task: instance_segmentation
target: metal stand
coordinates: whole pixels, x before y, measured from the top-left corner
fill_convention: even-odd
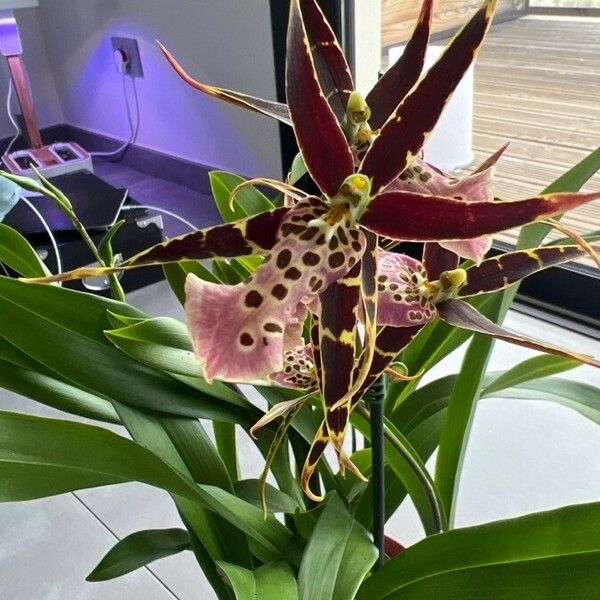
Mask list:
[[[373,536],[375,545],[380,553],[375,567],[376,571],[383,566],[385,557],[384,548],[385,502],[385,484],[384,427],[384,408],[383,403],[385,391],[383,377],[380,377],[372,386],[365,396],[370,412],[371,445],[372,455],[373,516]]]

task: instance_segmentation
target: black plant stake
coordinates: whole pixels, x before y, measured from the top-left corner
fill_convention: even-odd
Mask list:
[[[385,557],[384,548],[385,502],[385,476],[384,471],[385,467],[384,446],[384,410],[383,403],[385,392],[385,385],[384,378],[380,377],[364,395],[369,407],[370,416],[372,463],[373,511],[373,534],[374,542],[379,552],[379,556],[374,569],[378,569],[383,566]]]

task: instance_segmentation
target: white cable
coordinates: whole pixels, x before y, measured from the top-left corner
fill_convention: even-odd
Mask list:
[[[181,222],[187,226],[194,231],[198,230],[198,227],[197,227],[187,220],[179,215],[169,210],[150,205],[125,205],[127,206],[122,206],[122,210],[142,209],[154,211],[165,214]]]
[[[9,143],[5,151],[5,154],[9,154],[11,150],[13,145],[21,134],[20,128],[15,119],[12,113],[11,104],[13,88],[12,78],[9,77],[9,84],[7,97],[6,102],[6,108],[8,117],[11,122],[16,130],[16,134]]]
[[[62,264],[60,254],[56,240],[48,224],[44,218],[35,206],[26,198],[22,195],[21,200],[25,202],[38,218],[48,235],[50,239],[51,244],[53,248],[56,260],[57,266],[57,274],[60,274],[62,271]]]
[[[124,70],[122,73],[123,81],[123,87],[127,116],[130,128],[130,138],[125,143],[115,150],[103,152],[90,152],[89,154],[94,157],[102,157],[107,158],[116,157],[127,149],[130,145],[136,141],[139,129],[140,119],[140,114],[139,101],[135,79],[136,78],[131,78],[136,110],[136,121],[134,126],[129,99],[126,87],[126,74]]]

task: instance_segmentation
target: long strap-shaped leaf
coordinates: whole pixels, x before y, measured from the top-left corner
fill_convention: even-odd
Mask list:
[[[239,92],[221,88],[204,83],[191,77],[181,65],[167,49],[160,42],[156,42],[170,64],[179,76],[188,84],[192,87],[208,95],[234,105],[254,111],[277,119],[286,124],[291,124],[288,108],[285,104],[273,101],[269,101]]]
[[[380,129],[419,79],[423,68],[430,32],[433,0],[423,0],[419,17],[412,34],[402,54],[394,64],[386,72],[367,95],[366,101],[371,110],[370,126],[374,129]]]
[[[113,268],[82,268],[48,277],[29,280],[42,282],[65,281],[97,276],[145,266],[183,261],[222,257],[234,257],[266,254],[275,244],[281,222],[290,210],[289,208],[279,208],[273,211],[267,212],[232,223],[219,225],[179,236],[156,245],[133,256],[120,265]]]
[[[426,241],[471,239],[482,235],[501,231],[528,223],[541,220],[566,211],[600,198],[600,192],[583,194],[563,193],[544,195],[517,201],[467,202],[441,196],[431,196],[406,192],[391,192],[379,195],[370,202],[368,209],[361,219],[361,224],[369,230],[389,238],[408,241]]]
[[[448,300],[436,305],[441,318],[450,325],[493,337],[510,343],[543,352],[575,360],[595,367],[600,368],[600,360],[581,354],[530,339],[512,333],[489,320],[470,305],[460,300]]]
[[[422,147],[428,135],[432,131],[449,99],[474,59],[489,27],[497,4],[497,0],[485,0],[483,5],[455,37],[444,53],[428,72],[418,85],[391,115],[363,159],[360,171],[373,178],[372,192],[377,194],[399,175]]]
[[[297,141],[310,175],[322,191],[329,196],[335,195],[346,177],[353,172],[353,157],[344,133],[321,88],[300,6],[300,0],[292,0],[288,27],[286,69],[286,89],[287,101]]]
[[[322,89],[333,111],[340,122],[344,117],[350,93],[354,90],[354,85],[348,64],[341,48],[333,32],[322,11],[315,0],[300,0],[301,9],[318,78]]]
[[[586,251],[576,246],[549,246],[532,250],[511,252],[484,260],[479,266],[474,266],[467,270],[467,283],[459,292],[458,296],[464,298],[507,288],[510,285],[542,270],[580,258],[586,255]]]

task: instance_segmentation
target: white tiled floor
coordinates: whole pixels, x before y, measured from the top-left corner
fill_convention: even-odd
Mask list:
[[[151,567],[110,582],[90,584],[83,579],[117,539],[143,528],[179,526],[178,518],[167,494],[140,484],[131,484],[83,491],[31,502],[0,505],[0,598],[15,600],[98,600],[126,599],[160,600],[172,598],[183,600],[206,600],[214,597],[189,551],[155,563]],[[476,414],[462,480],[456,520],[458,525],[468,525],[572,503],[600,500],[600,428],[576,413],[548,403],[489,399],[481,402]],[[600,343],[511,311],[505,324],[513,330],[600,357]],[[149,313],[181,317],[181,309],[164,283],[130,295],[130,301]],[[397,511],[387,528],[406,543],[412,543],[422,535],[412,507],[407,503]],[[58,417],[58,412],[7,392],[0,391],[0,408]],[[505,368],[534,353],[498,342],[491,363],[490,369]],[[460,349],[435,368],[432,378],[455,372],[460,364]],[[600,372],[588,367],[580,367],[568,376],[600,386]],[[244,472],[255,476],[260,467],[256,458],[242,463]]]

